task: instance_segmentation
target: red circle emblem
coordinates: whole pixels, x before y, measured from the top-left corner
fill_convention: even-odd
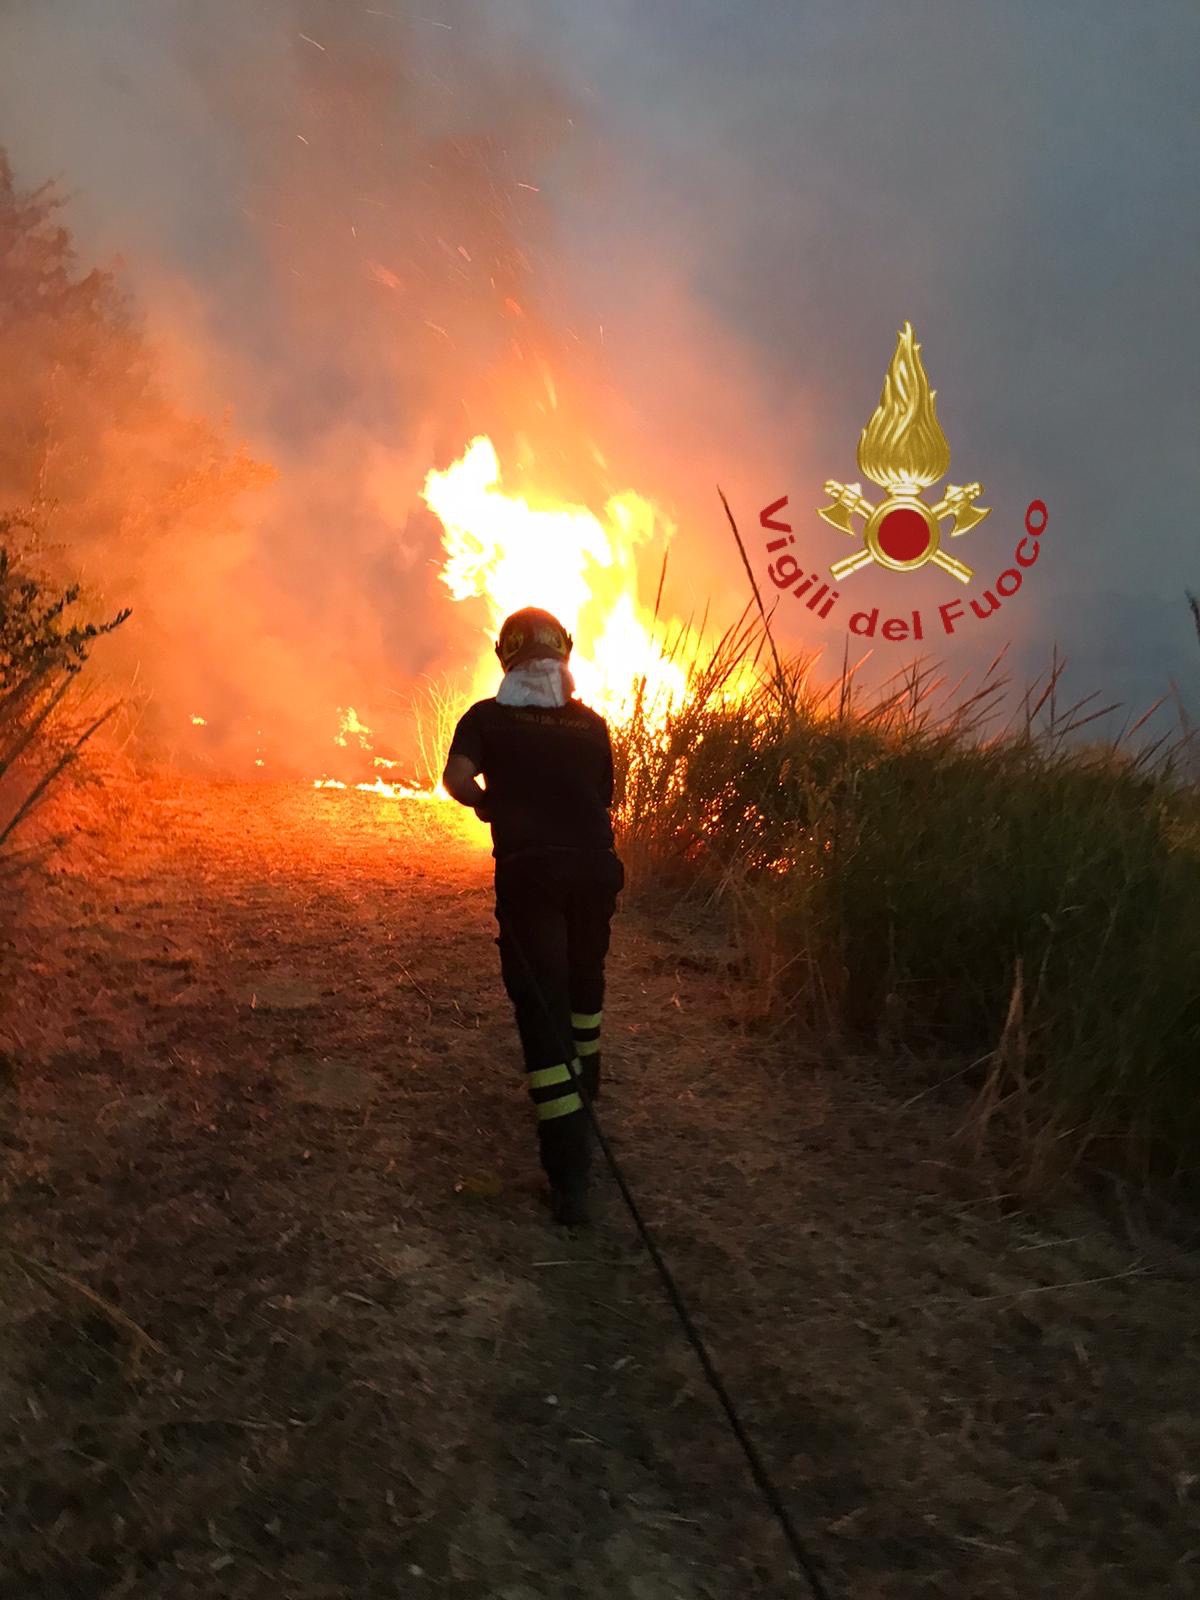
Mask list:
[[[888,512],[880,523],[877,536],[880,549],[894,561],[902,562],[915,561],[929,548],[930,534],[926,520],[919,512],[909,507],[898,507]]]

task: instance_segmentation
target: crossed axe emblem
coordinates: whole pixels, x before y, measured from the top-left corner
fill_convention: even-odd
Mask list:
[[[973,503],[983,490],[979,481],[963,486],[948,485],[942,499],[931,509],[920,498],[919,485],[903,486],[891,492],[879,506],[874,506],[862,496],[860,483],[845,485],[831,479],[824,484],[824,492],[833,498],[831,504],[818,510],[820,517],[837,530],[864,541],[862,549],[830,565],[831,576],[840,581],[873,561],[897,571],[911,571],[931,561],[963,583],[971,581],[973,569],[940,549],[942,519],[953,515],[954,520],[946,535],[955,538],[971,530],[990,514],[990,508],[978,508]],[[906,523],[904,550],[910,549],[915,515],[925,523],[926,543],[913,554],[896,555],[895,542],[884,529],[884,523],[902,513],[896,523]],[[863,517],[865,524],[861,532],[852,523],[855,516]],[[887,550],[887,542],[893,542],[892,553]]]

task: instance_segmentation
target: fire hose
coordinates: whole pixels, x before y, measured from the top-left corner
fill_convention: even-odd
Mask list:
[[[793,1558],[816,1600],[831,1600],[830,1593],[783,1502],[782,1497],[749,1433],[692,1317],[671,1272],[639,1208],[598,1118],[581,1075],[572,1067],[579,1096],[590,1125],[638,1233],[656,1269],[665,1293],[741,1448],[754,1481],[781,1530]],[[531,989],[554,1030],[559,1033],[558,1024],[524,950],[509,930],[508,936],[530,982]],[[565,1048],[564,1061],[575,1061],[575,1043],[560,1032],[559,1043]]]

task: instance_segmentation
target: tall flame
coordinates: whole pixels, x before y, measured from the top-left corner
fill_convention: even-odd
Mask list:
[[[934,483],[948,471],[951,451],[936,414],[936,391],[931,390],[920,357],[920,345],[916,343],[911,322],[904,323],[883,387],[880,403],[860,437],[857,458],[860,470],[875,483],[889,490],[913,492]]]
[[[480,436],[472,440],[462,458],[443,471],[428,472],[422,497],[442,523],[446,560],[440,576],[456,600],[478,597],[486,602],[488,623],[472,686],[476,699],[493,694],[500,671],[491,647],[501,623],[509,613],[533,604],[555,614],[575,638],[571,667],[580,697],[615,722],[628,717],[644,679],[643,704],[664,704],[685,692],[686,672],[678,660],[668,660],[655,636],[655,618],[640,602],[636,554],[663,525],[651,503],[631,491],[609,499],[602,519],[581,505],[536,503],[502,489],[499,459],[489,438]]]

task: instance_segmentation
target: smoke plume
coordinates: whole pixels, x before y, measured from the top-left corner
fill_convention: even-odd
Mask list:
[[[985,579],[1008,565],[1027,501],[1042,497],[1053,515],[1043,563],[997,620],[947,645],[957,669],[988,659],[1011,637],[1032,666],[1058,641],[1116,691],[1141,697],[1190,663],[1186,547],[1173,511],[1195,478],[1189,351],[1177,311],[1195,256],[1195,217],[1173,201],[1196,132],[1184,109],[1199,33],[1182,8],[1165,7],[1162,29],[1128,31],[1115,4],[1092,7],[1086,37],[1052,7],[929,4],[923,26],[876,0],[737,13],[722,5],[565,7],[533,0],[343,3],[339,0],[11,0],[0,11],[0,136],[24,185],[61,177],[83,262],[114,260],[146,323],[177,492],[189,450],[213,494],[150,508],[164,481],[154,432],[98,444],[90,503],[110,510],[67,531],[105,601],[137,608],[111,650],[150,698],[146,731],[190,749],[197,714],[210,756],[311,772],[325,760],[345,706],[399,750],[408,738],[407,690],[475,658],[483,614],[437,583],[438,532],[418,493],[430,466],[444,467],[481,431],[497,443],[507,483],[594,506],[622,488],[649,495],[677,525],[665,597],[676,615],[739,602],[744,586],[714,492],[719,477],[753,542],[759,507],[785,493],[811,568],[844,554],[814,517],[824,479],[852,477],[854,444],[875,403],[898,327],[914,322],[960,481],[982,478],[992,518],[964,544]],[[833,669],[846,639],[797,606],[775,620],[785,644],[824,644]],[[897,609],[944,599],[945,585],[916,574]],[[144,507],[138,537],[111,540],[106,530],[130,502]]]

